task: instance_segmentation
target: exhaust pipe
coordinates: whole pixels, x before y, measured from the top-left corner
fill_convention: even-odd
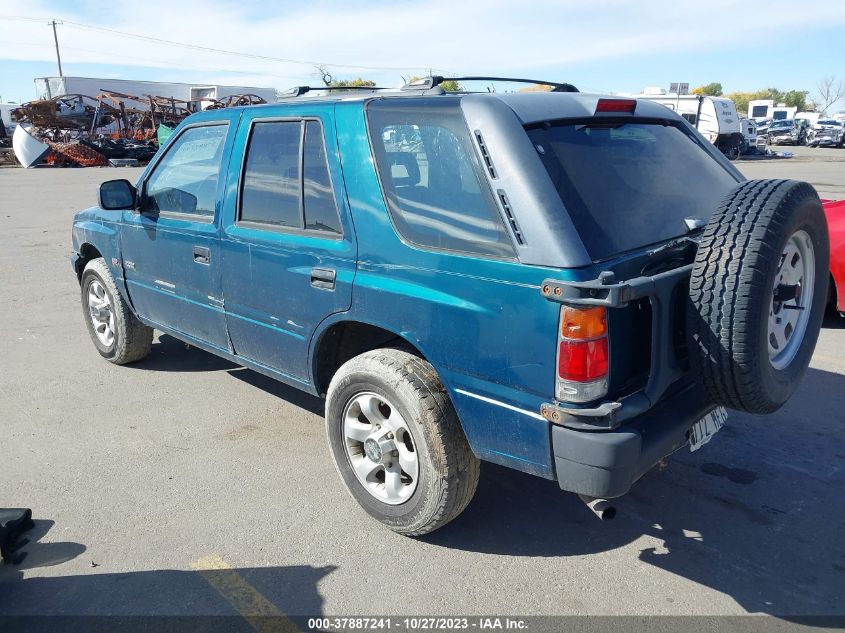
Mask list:
[[[616,509],[608,500],[584,495],[578,495],[582,502],[602,521],[611,521],[616,515]]]

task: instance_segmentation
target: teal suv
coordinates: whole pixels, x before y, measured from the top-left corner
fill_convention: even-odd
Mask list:
[[[140,361],[150,352],[154,329],[325,399],[328,446],[344,485],[366,512],[396,532],[417,536],[457,517],[474,496],[481,459],[558,482],[562,489],[576,493],[603,519],[613,516],[612,498],[623,494],[658,461],[676,450],[701,448],[724,423],[726,407],[763,414],[776,410],[792,395],[808,364],[820,328],[828,276],[827,228],[817,194],[806,182],[746,179],[684,119],[654,102],[581,93],[568,84],[551,84],[551,92],[446,93],[435,76],[397,90],[321,91],[301,89],[279,103],[208,111],[191,116],[179,126],[136,183],[109,181],[101,186],[97,206],[78,213],[73,222],[73,267],[80,282],[83,316],[97,352],[116,365]]]

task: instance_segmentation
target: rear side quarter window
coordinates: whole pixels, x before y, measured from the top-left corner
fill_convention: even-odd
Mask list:
[[[439,98],[435,100],[378,100],[370,103],[367,112],[369,132],[381,183],[390,214],[401,236],[413,244],[427,248],[499,258],[515,258],[514,248],[495,201],[484,177],[471,137],[456,100]]]

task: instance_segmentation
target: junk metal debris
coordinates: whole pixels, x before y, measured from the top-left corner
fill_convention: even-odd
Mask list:
[[[200,109],[198,103],[154,95],[138,96],[109,91],[104,91],[94,97],[77,93],[23,104],[11,112],[12,120],[18,123],[13,145],[17,159],[25,167],[41,164],[55,166],[107,166],[112,159],[131,160],[147,163],[183,119]],[[241,94],[214,101],[204,109],[215,109],[267,103],[265,99],[254,94]]]

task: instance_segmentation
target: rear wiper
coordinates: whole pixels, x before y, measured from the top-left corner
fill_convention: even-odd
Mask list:
[[[669,251],[684,251],[692,246],[697,247],[698,243],[694,238],[684,236],[675,239],[648,251],[647,254],[650,257]]]
[[[575,126],[575,131],[580,131],[584,129],[617,129],[627,124],[628,123],[623,122],[619,123],[606,123],[592,122],[587,124],[583,124]]]

